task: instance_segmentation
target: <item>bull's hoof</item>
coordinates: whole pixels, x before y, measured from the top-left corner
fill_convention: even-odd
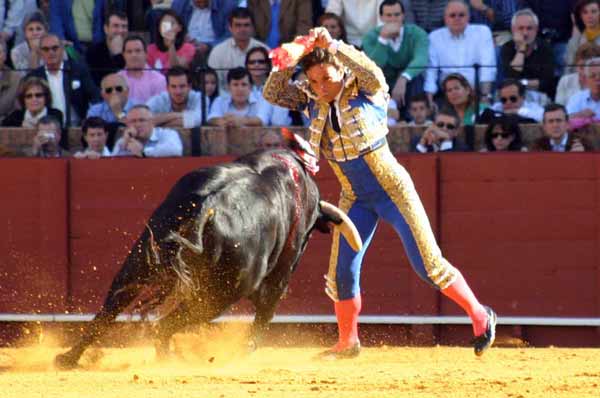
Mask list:
[[[68,351],[67,353],[59,354],[55,357],[54,364],[57,369],[64,370],[70,370],[78,367],[78,360],[71,355]]]

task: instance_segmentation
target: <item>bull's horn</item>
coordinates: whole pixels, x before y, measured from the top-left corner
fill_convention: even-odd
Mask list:
[[[322,212],[331,216],[335,219],[341,219],[341,223],[336,227],[339,227],[341,233],[353,250],[357,252],[361,250],[362,246],[362,240],[356,227],[349,217],[339,208],[327,202],[321,200],[320,205]]]

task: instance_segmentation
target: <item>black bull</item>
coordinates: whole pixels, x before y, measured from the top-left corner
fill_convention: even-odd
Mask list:
[[[78,342],[67,352],[56,357],[57,366],[63,368],[74,367],[86,348],[100,337],[124,309],[143,302],[144,311],[169,307],[157,324],[157,355],[168,353],[170,336],[188,325],[209,322],[242,298],[248,298],[255,306],[255,317],[251,334],[258,337],[272,318],[278,302],[287,288],[290,277],[306,247],[312,229],[329,232],[331,223],[335,224],[355,249],[361,245],[357,231],[345,215],[334,206],[320,200],[317,186],[295,153],[284,149],[254,152],[231,163],[194,171],[182,177],[174,186],[164,201],[154,212],[112,283],[102,308],[91,323],[86,325]],[[149,291],[153,292],[144,301],[139,298]]]

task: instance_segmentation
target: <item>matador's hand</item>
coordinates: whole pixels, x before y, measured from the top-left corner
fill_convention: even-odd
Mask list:
[[[315,47],[318,47],[328,49],[333,40],[329,32],[326,28],[322,27],[315,27],[309,31],[309,35],[313,35],[315,38]]]

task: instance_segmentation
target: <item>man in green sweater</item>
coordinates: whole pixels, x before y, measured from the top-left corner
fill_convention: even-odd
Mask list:
[[[385,0],[380,4],[379,13],[383,25],[370,30],[364,37],[362,42],[363,50],[383,71],[393,99],[402,107],[406,104],[407,100],[406,96],[407,92],[411,93],[422,92],[423,86],[423,79],[421,75],[428,63],[428,51],[429,43],[427,33],[419,27],[413,24],[404,24],[404,8],[400,0]]]

